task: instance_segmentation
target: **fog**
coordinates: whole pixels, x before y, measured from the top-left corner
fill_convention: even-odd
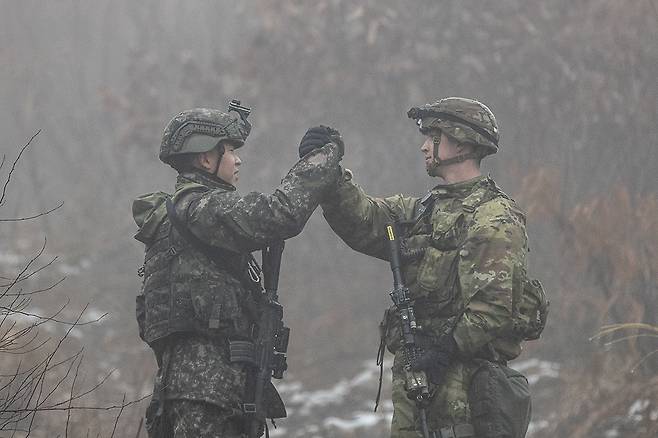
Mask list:
[[[77,403],[81,406],[113,406],[148,395],[156,365],[151,353],[138,337],[134,305],[143,253],[130,212],[132,199],[146,191],[172,191],[176,173],[156,158],[164,126],[177,112],[194,107],[224,108],[233,97],[252,108],[253,131],[241,152],[243,163],[238,191],[271,191],[296,161],[299,141],[308,127],[323,123],[340,130],[347,146],[343,163],[370,195],[423,194],[437,182],[426,175],[420,148],[423,138],[406,115],[407,109],[453,95],[483,100],[495,114],[501,129],[501,151],[484,161],[485,171],[528,212],[531,274],[543,281],[552,302],[548,325],[540,340],[528,343],[515,365],[530,377],[536,402],[530,437],[655,437],[658,432],[658,368],[656,335],[637,328],[591,340],[605,325],[620,323],[658,324],[658,11],[655,1],[619,2],[600,0],[500,1],[447,0],[187,1],[0,1],[0,154],[5,156],[0,182],[11,176],[0,210],[0,219],[23,218],[63,206],[33,220],[0,222],[0,277],[14,278],[48,241],[36,267],[58,258],[22,286],[33,291],[67,278],[46,293],[31,295],[22,313],[50,314],[66,304],[60,316],[70,321],[88,304],[82,320],[102,320],[74,329],[60,348],[63,355],[84,348],[77,385],[88,388],[115,369],[105,384]],[[286,243],[279,292],[292,330],[288,374],[279,386],[291,414],[272,436],[371,437],[387,435],[391,410],[389,383],[384,386],[385,404],[377,414],[371,413],[377,386],[375,355],[379,341],[377,326],[388,304],[392,278],[386,263],[354,253],[333,234],[317,210],[302,234]],[[136,436],[147,400],[120,409],[76,410],[67,421],[66,413],[48,411],[35,416],[31,436]],[[0,375],[40,359],[39,351],[8,355],[0,348]],[[39,339],[59,339],[68,328],[46,323],[39,331]],[[22,146],[38,133],[10,172]],[[31,320],[9,314],[19,326]]]

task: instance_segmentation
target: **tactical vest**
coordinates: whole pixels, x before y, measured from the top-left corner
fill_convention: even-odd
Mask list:
[[[405,262],[404,275],[414,302],[415,313],[426,343],[431,343],[452,330],[471,297],[463,295],[459,289],[458,266],[460,255],[465,257],[463,245],[477,209],[486,203],[500,197],[510,199],[491,179],[485,179],[457,205],[458,198],[447,201],[455,203],[453,208],[443,209],[435,208],[437,202],[441,202],[440,195],[431,192],[416,203],[412,220],[400,222],[403,235],[402,256]],[[515,333],[509,333],[510,345],[501,345],[503,349],[509,348],[510,352],[517,351],[519,340],[537,338],[545,322],[547,302],[540,284],[535,280],[531,281],[526,278],[525,268],[520,267],[515,273],[514,286],[513,325]],[[400,337],[395,306],[387,310],[380,327],[383,341],[393,354],[399,347]]]
[[[257,294],[247,286],[234,267],[222,266],[222,263],[231,262],[225,257],[215,257],[182,235],[167,216],[159,226],[155,236],[146,246],[145,261],[141,269],[143,277],[143,320],[140,324],[143,339],[150,345],[174,333],[194,333],[218,339],[250,338],[257,311]],[[198,190],[184,190],[185,193],[178,192],[173,198],[187,206],[197,195]],[[237,269],[246,274],[249,254],[237,255],[240,259]],[[223,250],[217,248],[218,253]]]

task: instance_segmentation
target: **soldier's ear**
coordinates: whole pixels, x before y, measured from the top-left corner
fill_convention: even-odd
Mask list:
[[[212,159],[210,152],[202,152],[197,154],[194,161],[196,166],[203,170],[210,171],[213,169],[215,164]]]
[[[474,151],[476,146],[471,143],[466,142],[462,142],[457,144],[457,151],[460,153],[469,153]]]

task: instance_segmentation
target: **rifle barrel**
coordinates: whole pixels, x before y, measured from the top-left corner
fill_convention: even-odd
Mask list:
[[[390,262],[390,266],[394,279],[394,285],[395,289],[403,288],[404,286],[402,278],[400,254],[399,242],[397,238],[397,235],[394,224],[389,224],[386,226],[387,236],[387,241],[389,246]]]

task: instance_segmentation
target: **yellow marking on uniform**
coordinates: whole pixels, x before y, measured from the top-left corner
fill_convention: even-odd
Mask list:
[[[394,231],[392,226],[388,225],[387,227],[388,237],[390,241],[394,241],[395,239]]]

